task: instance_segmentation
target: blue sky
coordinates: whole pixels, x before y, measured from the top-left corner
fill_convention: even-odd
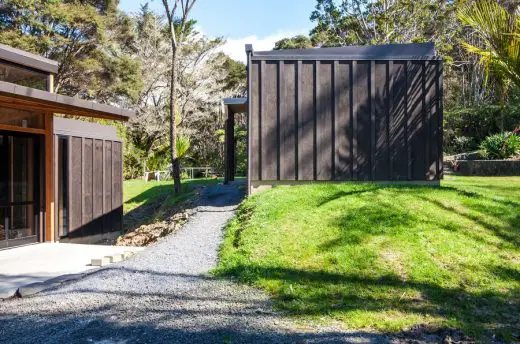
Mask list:
[[[284,37],[300,34],[307,34],[313,25],[309,18],[317,0],[197,0],[191,17],[196,19],[201,30],[209,37],[222,36],[228,41],[222,50],[234,58],[241,60],[245,59],[244,47],[245,43],[253,43],[255,50],[270,50],[276,41]],[[147,2],[144,0],[120,0],[120,8],[126,12],[138,11],[141,3]],[[148,1],[151,7],[158,12],[162,13],[163,9],[161,0]]]

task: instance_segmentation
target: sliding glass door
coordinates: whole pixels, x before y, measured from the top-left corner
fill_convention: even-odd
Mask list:
[[[20,245],[37,242],[38,215],[39,165],[38,137],[4,133],[0,132],[0,248]]]

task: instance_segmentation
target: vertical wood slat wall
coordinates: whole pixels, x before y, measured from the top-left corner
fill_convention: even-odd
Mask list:
[[[106,233],[122,230],[122,218],[123,214],[122,203],[122,143],[118,141],[107,140],[84,137],[67,136],[69,159],[69,201],[68,205],[69,211],[69,238],[74,238]]]
[[[251,181],[333,180],[385,181],[390,180],[429,181],[442,179],[442,60],[408,60],[286,60],[252,59],[250,69],[250,168],[249,175]]]

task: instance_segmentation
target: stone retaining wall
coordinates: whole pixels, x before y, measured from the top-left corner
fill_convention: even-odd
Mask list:
[[[456,174],[466,176],[520,176],[520,160],[458,160],[454,162],[453,170]]]

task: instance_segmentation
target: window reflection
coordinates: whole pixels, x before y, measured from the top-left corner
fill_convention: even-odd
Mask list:
[[[22,110],[10,108],[0,107],[0,124],[29,128],[44,129],[44,114],[36,112]]]
[[[47,75],[43,73],[20,67],[3,62],[0,62],[0,81],[12,83],[23,86],[37,89],[42,90],[47,90]]]

